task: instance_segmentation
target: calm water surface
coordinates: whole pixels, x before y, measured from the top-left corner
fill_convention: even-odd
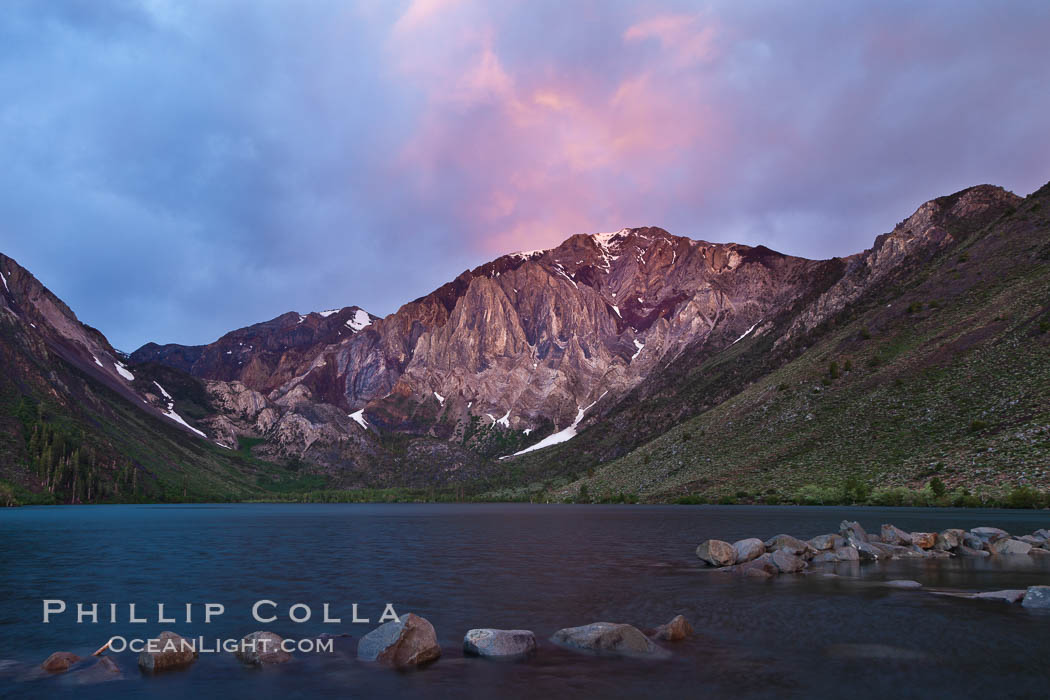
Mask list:
[[[1047,512],[910,509],[669,506],[407,505],[237,505],[103,506],[5,509],[0,514],[0,696],[23,697],[400,697],[828,697],[875,698],[1048,697],[1050,687],[1050,615],[990,601],[974,601],[882,587],[878,581],[905,577],[944,590],[992,590],[1050,583],[1050,561],[1025,557],[838,565],[839,577],[783,576],[771,582],[744,580],[702,568],[692,550],[706,538],[768,537],[783,532],[805,537],[836,531],[842,518],[855,518],[871,530],[888,521],[910,531],[993,525],[1020,535],[1050,525]],[[188,670],[144,677],[131,651],[113,656],[125,678],[101,684],[77,684],[73,675],[38,678],[32,669],[55,650],[89,654],[114,634],[149,638],[163,629],[214,640],[266,628],[293,639],[346,632],[331,655],[298,655],[293,663],[263,670],[243,667],[230,654],[205,654]],[[430,619],[444,649],[440,661],[420,671],[400,673],[355,661],[356,641],[376,625],[350,624],[352,602],[375,621],[387,602]],[[699,635],[673,646],[671,659],[656,661],[600,657],[565,651],[545,641],[556,629],[602,620],[651,627],[684,613]],[[541,644],[528,662],[508,663],[462,657],[462,636],[473,627],[532,628]],[[74,602],[134,603],[151,618],[148,624],[79,624],[69,612],[44,626],[41,601],[49,597]],[[156,624],[156,602],[178,610],[187,602],[221,602],[227,612],[207,626],[199,621]],[[282,619],[264,626],[251,620],[251,603],[263,598],[279,602]],[[283,611],[298,601],[315,608],[312,622],[290,623]],[[327,601],[343,624],[322,624],[319,609]]]

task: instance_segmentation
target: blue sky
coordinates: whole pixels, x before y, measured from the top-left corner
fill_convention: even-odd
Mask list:
[[[17,259],[118,346],[129,351],[147,341],[205,343],[232,329],[291,310],[306,311],[356,304],[382,316],[472,267],[505,252],[553,246],[571,234],[653,224],[692,238],[766,245],[791,254],[822,258],[858,252],[929,198],[988,181],[1025,195],[1050,180],[1050,4],[1043,2],[753,3],[417,0],[413,2],[119,1],[15,2],[0,15],[0,250]]]

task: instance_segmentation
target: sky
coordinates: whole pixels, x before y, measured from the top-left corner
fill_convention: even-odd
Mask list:
[[[364,0],[218,0],[206,2],[163,0],[7,0],[0,22],[0,251],[15,258],[121,349],[131,351],[146,342],[208,343],[227,331],[284,313],[357,305],[382,316],[501,253],[552,247],[570,235],[652,224],[695,239],[767,246],[791,254],[821,259],[859,252],[929,199],[980,183],[996,183],[1024,196],[1050,180],[1050,2],[780,2]]]

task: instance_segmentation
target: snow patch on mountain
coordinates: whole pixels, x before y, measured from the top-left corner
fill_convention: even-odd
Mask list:
[[[443,406],[445,402],[445,397],[438,393],[439,392],[434,391],[433,394],[435,398],[439,401],[439,404]]]
[[[114,366],[119,375],[128,381],[134,381],[135,377],[134,377],[133,373],[126,369],[126,368],[123,364],[119,362],[115,362]]]
[[[605,396],[607,392],[605,392],[596,400],[586,407],[579,407],[577,415],[572,424],[564,429],[553,434],[533,445],[515,453],[510,456],[517,456],[534,451],[565,442],[576,436],[578,426],[582,421],[587,411]]]
[[[636,359],[644,348],[646,346],[638,340],[634,339],[634,344],[637,349],[635,353],[631,357],[632,361]]]
[[[349,417],[356,422],[363,428],[367,430],[369,426],[366,421],[364,415],[364,409],[361,409],[353,413],[349,414]]]
[[[190,425],[178,414],[174,410],[174,401],[171,395],[157,382],[153,380],[153,383],[158,389],[167,401],[167,406],[165,410],[162,410],[163,414],[170,419],[180,424],[202,437],[207,437],[205,433]]]
[[[733,345],[747,337],[761,321],[761,320],[753,325],[738,338],[730,344]]]
[[[370,316],[366,311],[359,309],[355,311],[354,317],[346,321],[345,325],[351,328],[355,332],[357,332],[368,326],[372,323]]]

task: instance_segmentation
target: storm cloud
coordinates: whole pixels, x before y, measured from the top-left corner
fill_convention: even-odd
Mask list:
[[[507,3],[428,0],[409,2],[131,2],[85,0],[57,3],[9,2],[0,16],[0,250],[20,261],[118,346],[130,351],[146,341],[198,343],[289,310],[306,311],[357,304],[380,316],[499,253],[552,246],[571,234],[653,224],[692,238],[766,245],[788,253],[822,258],[858,252],[929,198],[987,181],[1025,195],[1050,180],[1050,5],[1044,2],[725,3],[592,1]]]

